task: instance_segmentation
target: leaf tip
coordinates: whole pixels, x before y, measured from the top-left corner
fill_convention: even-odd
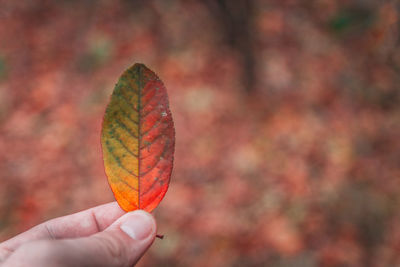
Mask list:
[[[138,70],[142,70],[149,69],[142,63],[136,63],[129,69],[135,70],[140,69]]]

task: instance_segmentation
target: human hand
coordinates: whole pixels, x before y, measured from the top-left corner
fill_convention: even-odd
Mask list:
[[[153,216],[143,210],[139,210],[127,213],[120,209],[116,202],[110,203],[67,216],[56,218],[36,226],[21,234],[0,244],[0,267],[39,266],[43,267],[52,266],[62,267],[73,266],[107,266],[111,267],[118,266],[132,266],[138,261],[154,240],[156,233],[156,224]]]

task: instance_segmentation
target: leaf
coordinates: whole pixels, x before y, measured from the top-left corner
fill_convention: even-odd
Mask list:
[[[169,106],[167,93],[163,84],[156,74],[142,64],[135,64],[124,72],[116,85],[105,113],[103,122],[101,139],[105,169],[109,183],[116,199],[123,210],[128,211],[143,209],[150,212],[157,206],[164,196],[168,188],[172,170],[175,140],[175,131]]]

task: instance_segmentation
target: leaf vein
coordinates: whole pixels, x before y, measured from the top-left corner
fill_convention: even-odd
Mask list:
[[[136,112],[139,113],[139,112],[127,99],[127,98],[124,93],[121,92],[120,94],[115,94],[118,98],[123,100],[126,104]]]
[[[119,106],[119,109],[124,115],[126,117],[133,123],[136,125],[138,125],[138,122],[131,118],[129,114],[124,110],[123,110],[121,106]]]
[[[145,131],[145,132],[139,135],[143,136],[146,135],[148,133],[153,129],[157,127],[162,123],[166,124],[162,121],[160,120],[159,120],[155,122],[152,127]]]
[[[126,146],[119,138],[112,136],[112,138],[118,141],[123,147],[123,148],[133,156],[136,157],[138,157],[138,155],[137,155]]]
[[[151,185],[145,192],[139,194],[142,196],[146,195],[147,193],[151,191],[151,190],[154,186],[160,179],[160,178],[167,168],[164,167],[161,173],[158,174],[158,175]]]
[[[122,128],[130,135],[134,138],[138,139],[138,137],[123,123],[119,120],[117,119],[115,119],[116,123]]]
[[[130,174],[135,177],[139,177],[133,173],[128,169],[124,166],[122,164],[119,157],[115,155],[112,151],[113,150],[109,147],[110,146],[106,144],[107,149],[112,157],[113,157],[114,161],[118,164],[118,166]]]
[[[164,154],[167,148],[167,145],[165,145],[161,154],[158,158],[155,164],[148,169],[144,172],[142,173],[138,173],[141,175],[139,176],[144,176],[148,174],[151,171],[157,166],[159,162],[161,157],[163,157]]]
[[[167,127],[165,128],[164,129],[164,130],[152,140],[140,148],[141,150],[146,148],[153,144],[154,142],[155,141],[161,137],[166,136],[165,134],[168,129],[169,131],[169,128]]]

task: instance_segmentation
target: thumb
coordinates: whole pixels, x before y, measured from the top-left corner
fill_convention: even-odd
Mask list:
[[[14,264],[21,263],[21,256],[31,266],[108,266],[112,267],[121,266],[131,266],[136,263],[150,246],[154,240],[156,232],[156,224],[152,215],[142,210],[138,210],[126,214],[120,218],[105,230],[89,237],[81,238],[50,241],[48,240],[29,243],[23,246],[10,256],[6,263],[10,264],[5,266],[26,266],[23,264]],[[19,261],[12,264],[13,258],[15,258]]]

